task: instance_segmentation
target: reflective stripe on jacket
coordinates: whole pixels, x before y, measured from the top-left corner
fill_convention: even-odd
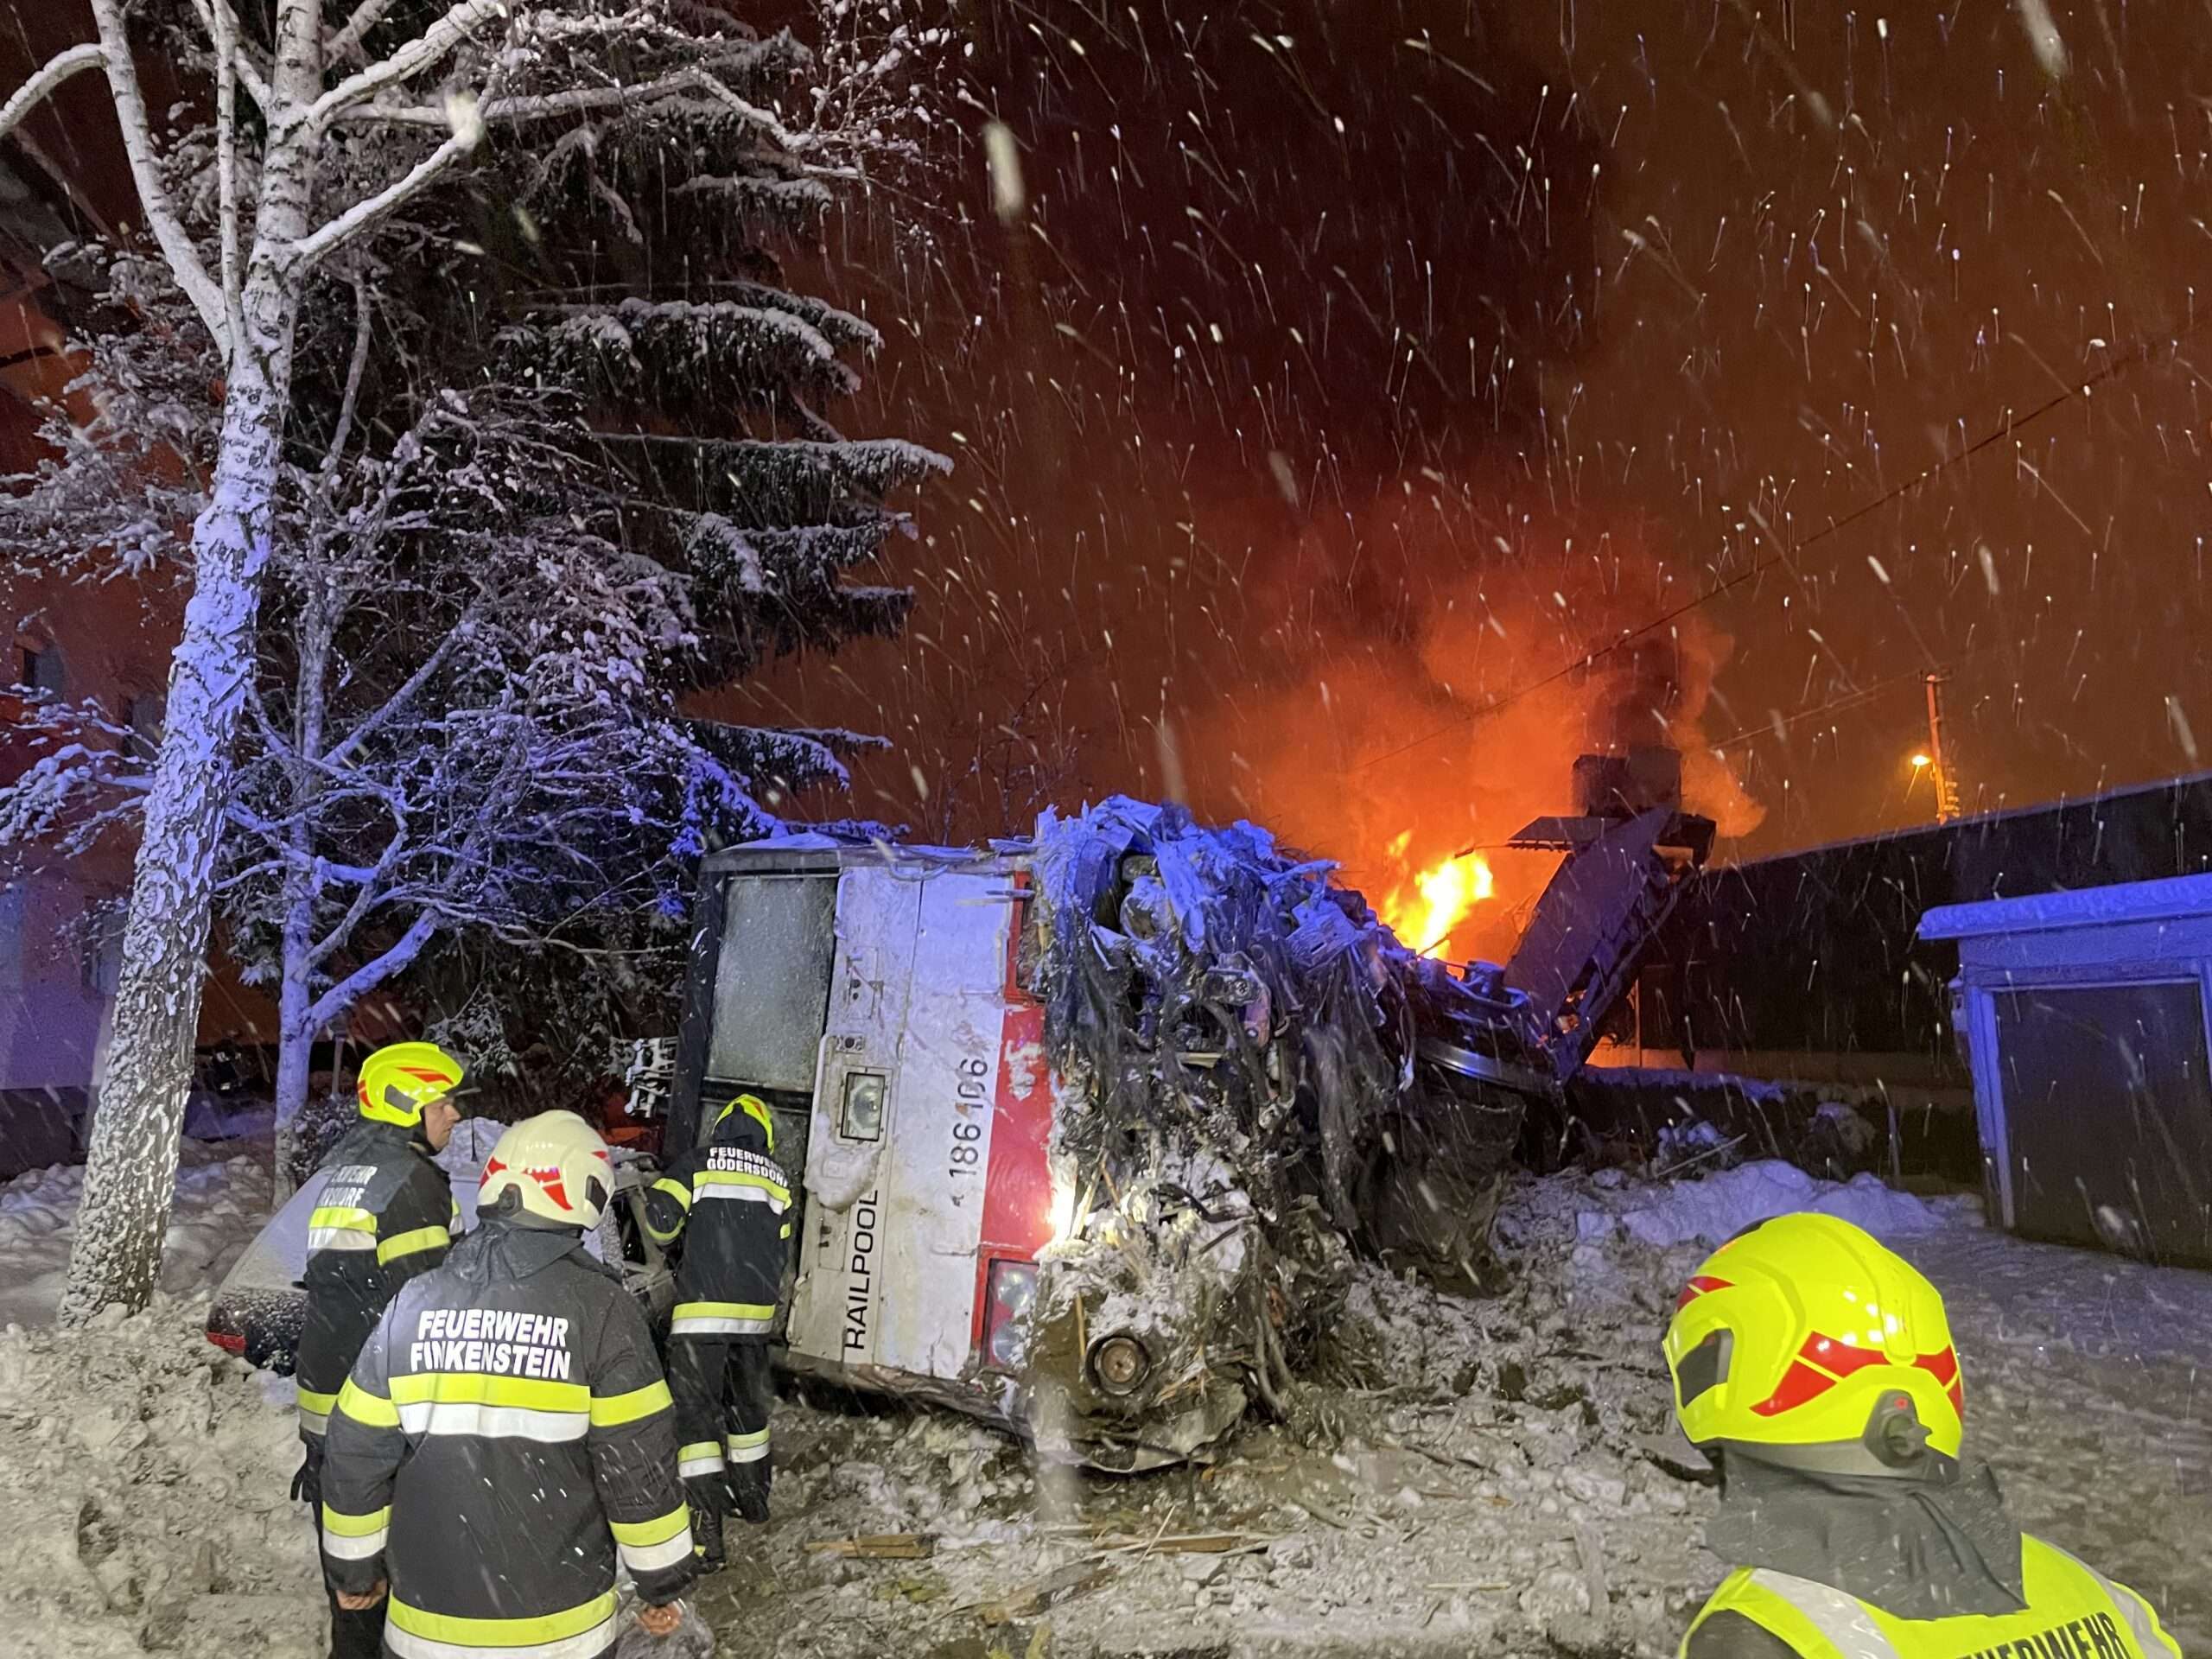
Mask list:
[[[2058,1549],[2033,1537],[2024,1537],[2022,1561],[2028,1611],[2006,1616],[1965,1615],[1930,1620],[1900,1619],[1840,1590],[1767,1569],[1740,1569],[1726,1580],[1694,1622],[1681,1648],[1686,1656],[1698,1628],[1721,1613],[1739,1614],[1808,1659],[2180,1659],[2180,1652],[2145,1601]]]
[[[766,1336],[772,1331],[785,1263],[792,1198],[783,1169],[759,1147],[758,1126],[742,1113],[725,1112],[710,1142],[677,1157],[647,1194],[647,1226],[663,1244],[683,1235],[670,1333],[672,1338]]]
[[[318,1438],[365,1339],[400,1286],[443,1261],[459,1212],[448,1179],[413,1128],[363,1121],[341,1140],[321,1166],[324,1182],[308,1220],[305,1316],[295,1363],[302,1435]]]
[[[338,1589],[358,1592],[386,1577],[391,1589],[385,1643],[401,1659],[595,1659],[614,1645],[617,1565],[629,1572],[646,1601],[661,1605],[679,1596],[696,1572],[688,1511],[677,1475],[674,1412],[644,1314],[620,1283],[584,1255],[577,1234],[535,1231],[495,1218],[458,1246],[448,1265],[407,1285],[365,1344],[332,1418],[321,1473],[325,1570]]]

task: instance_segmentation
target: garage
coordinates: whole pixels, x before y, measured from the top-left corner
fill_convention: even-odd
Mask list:
[[[1922,940],[1956,942],[1960,965],[1952,984],[1954,1015],[1970,1061],[1991,1210],[2007,1229],[2031,1237],[2106,1248],[2159,1262],[2212,1267],[2212,1065],[2208,1065],[2207,987],[2212,986],[2212,874],[2190,876],[1934,908],[1920,922]]]

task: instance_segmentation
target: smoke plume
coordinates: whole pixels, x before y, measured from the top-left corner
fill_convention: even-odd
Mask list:
[[[1652,550],[1638,528],[1516,506],[1510,494],[1421,477],[1408,480],[1353,518],[1302,526],[1269,549],[1261,531],[1249,614],[1282,619],[1269,628],[1261,690],[1243,690],[1192,716],[1184,742],[1185,764],[1205,810],[1254,816],[1296,844],[1340,861],[1347,880],[1382,902],[1428,868],[1471,849],[1481,850],[1496,874],[1497,893],[1452,938],[1456,955],[1508,952],[1556,856],[1506,850],[1501,843],[1535,817],[1573,810],[1570,772],[1576,755],[1662,744],[1682,753],[1685,807],[1715,818],[1724,836],[1748,833],[1764,814],[1711,743],[1706,719],[1732,642],[1696,613],[1618,649],[1603,649],[1687,598],[1689,573]]]

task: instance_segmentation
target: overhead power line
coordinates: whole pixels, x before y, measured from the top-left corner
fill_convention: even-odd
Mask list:
[[[1399,757],[1503,711],[1536,692],[1584,671],[1819,544],[1929,483],[1950,468],[1967,461],[1986,448],[2015,435],[2150,357],[2158,346],[2174,346],[2212,321],[2212,313],[2179,333],[2159,340],[2142,340],[2076,385],[2060,391],[2024,415],[2008,418],[1981,437],[1931,463],[1919,474],[1786,546],[1779,546],[1701,593],[1548,674],[1495,697],[1398,746],[1360,762],[1356,770],[1363,770]]]
[[[1745,728],[1730,736],[1696,747],[1717,752],[1779,733],[1806,721],[1859,707],[1904,684],[1922,685],[1930,670],[1917,666],[1845,693],[1816,706],[1776,716],[1766,723]],[[1986,644],[1945,659],[1943,666],[1948,671],[1985,654],[1992,647]]]

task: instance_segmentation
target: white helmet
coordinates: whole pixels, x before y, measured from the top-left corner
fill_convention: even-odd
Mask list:
[[[478,1199],[480,1213],[489,1211],[510,1189],[518,1194],[521,1209],[531,1216],[561,1225],[587,1230],[595,1227],[614,1189],[614,1178],[610,1154],[602,1139],[580,1116],[556,1109],[517,1123],[504,1131],[484,1167]]]

